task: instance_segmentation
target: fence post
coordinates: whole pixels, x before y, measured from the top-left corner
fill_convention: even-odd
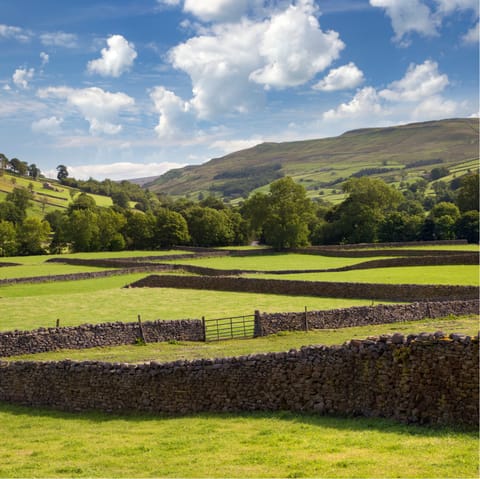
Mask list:
[[[259,337],[263,336],[263,333],[259,310],[255,310],[254,313],[254,337]]]
[[[305,305],[304,322],[304,330],[307,331],[308,331],[308,317],[307,308]]]
[[[204,341],[205,343],[207,340],[206,329],[205,316],[202,316],[202,319],[201,319],[203,327]]]
[[[58,317],[56,320],[56,328],[59,328],[60,324],[60,320]]]
[[[140,333],[141,338],[145,344],[147,343],[141,319],[141,317],[142,316],[138,315],[138,321]]]

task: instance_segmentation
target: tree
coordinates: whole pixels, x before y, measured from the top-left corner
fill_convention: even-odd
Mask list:
[[[156,222],[156,218],[150,213],[144,213],[133,211],[126,211],[126,223],[124,226],[122,231],[126,240],[128,249],[148,249],[154,247],[154,231]]]
[[[92,210],[96,208],[96,204],[95,199],[91,196],[87,194],[82,192],[77,196],[69,206],[69,211],[78,210]]]
[[[29,217],[24,220],[23,223],[17,226],[18,253],[22,255],[26,255],[43,254],[47,245],[50,233],[50,224],[46,221],[41,221],[40,219],[33,217]]]
[[[462,239],[466,239],[470,243],[479,243],[479,213],[475,210],[471,210],[463,213],[457,221],[455,226],[456,230],[457,238]]]
[[[458,191],[457,195],[456,202],[461,212],[465,212],[475,210],[479,211],[479,173],[466,175],[461,182],[461,186]]]
[[[203,208],[197,205],[186,210],[185,215],[192,243],[197,246],[222,246],[231,244],[234,238],[234,233],[228,220],[223,211],[218,211],[209,207]]]
[[[28,167],[28,172],[29,176],[36,180],[40,175],[41,171],[36,165],[37,164],[30,164]]]
[[[266,243],[278,250],[308,245],[310,232],[309,225],[314,215],[313,203],[307,198],[305,189],[302,185],[296,184],[291,177],[285,177],[271,183],[268,195],[257,193],[247,200],[242,208],[245,217],[249,222],[251,230],[262,234]]]
[[[17,224],[23,221],[26,217],[27,213],[27,209],[30,205],[30,200],[34,198],[32,192],[24,188],[14,187],[13,192],[8,193],[6,197],[6,201],[12,203],[15,207],[14,218],[10,220]]]
[[[126,192],[122,191],[117,191],[119,192],[113,192],[111,195],[112,200],[113,204],[118,206],[123,209],[127,209],[129,206],[130,197],[129,196]]]
[[[27,171],[28,171],[28,167],[27,163],[22,161],[17,158],[12,158],[10,161],[10,165],[12,169],[13,172],[18,174],[22,176],[26,175]]]
[[[3,176],[4,172],[4,171],[7,167],[9,163],[9,161],[7,157],[2,153],[0,153],[0,176]]]
[[[17,246],[16,237],[17,237],[16,230],[14,224],[8,221],[0,220],[0,256],[12,256],[16,254],[17,250]]]
[[[155,246],[162,248],[170,248],[175,245],[187,244],[190,239],[187,222],[181,214],[164,208],[161,208],[156,215],[157,219],[155,229]]]
[[[62,183],[68,178],[69,174],[66,166],[64,165],[59,165],[56,167],[57,173],[57,179]]]

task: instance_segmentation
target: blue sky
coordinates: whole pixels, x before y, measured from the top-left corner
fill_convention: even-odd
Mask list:
[[[266,141],[286,141],[333,136],[355,128],[390,125],[445,118],[478,116],[478,24],[479,8],[477,0],[67,0],[1,0],[0,5],[0,153],[36,164],[45,174],[55,176],[55,166],[64,163],[75,178],[120,179],[151,176],[188,164],[196,164]]]

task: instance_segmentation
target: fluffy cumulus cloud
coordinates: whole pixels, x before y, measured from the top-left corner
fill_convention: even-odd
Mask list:
[[[419,65],[411,64],[403,78],[390,84],[389,88],[381,91],[380,96],[391,101],[418,101],[426,97],[438,94],[450,83],[446,74],[440,74],[438,70],[438,63],[428,60]]]
[[[0,38],[14,39],[21,42],[28,42],[31,38],[32,34],[29,32],[19,27],[6,25],[4,24],[0,24]]]
[[[39,98],[57,98],[66,100],[68,104],[76,108],[90,124],[90,132],[93,134],[105,133],[111,135],[119,133],[122,129],[122,125],[118,123],[117,119],[121,111],[133,107],[135,100],[122,92],[114,93],[109,92],[97,87],[93,87],[82,89],[76,89],[65,87],[50,87],[38,91]]]
[[[322,91],[330,91],[343,90],[355,88],[361,84],[364,80],[363,72],[353,63],[352,62],[335,69],[330,70],[327,76],[323,78],[320,82],[313,86],[314,89]]]
[[[412,120],[416,121],[437,118],[443,118],[465,113],[462,105],[442,97],[441,93],[449,83],[448,76],[439,72],[437,63],[427,59],[424,63],[418,65],[410,64],[403,78],[391,83],[388,88],[378,91],[370,85],[358,91],[350,102],[343,103],[336,108],[325,112],[323,116],[324,120],[331,120],[361,118],[369,119],[370,124],[373,118],[386,120],[390,119],[395,122]]]
[[[193,98],[189,101],[200,118],[209,118],[219,114],[250,111],[262,102],[262,89],[271,87],[280,89],[304,84],[326,68],[338,57],[344,46],[337,32],[321,30],[311,2],[304,0],[275,13],[260,22],[244,18],[237,23],[213,25],[205,34],[196,36],[170,50],[169,58],[174,67],[187,73],[191,77]]]
[[[474,44],[474,45],[478,44],[478,43],[480,39],[480,24],[477,22],[475,26],[473,27],[468,31],[466,33],[462,38],[462,41],[467,44]]]
[[[69,48],[75,48],[77,45],[77,37],[76,35],[59,31],[60,32],[53,32],[41,34],[40,37],[41,43],[46,46],[51,46]]]
[[[159,138],[167,140],[177,140],[192,135],[194,124],[194,118],[192,114],[190,105],[172,92],[162,87],[157,87],[152,90],[150,96],[154,103],[154,107],[156,111],[160,115],[158,124],[155,129]]]
[[[311,6],[306,2],[305,4],[291,5],[287,10],[272,17],[262,35],[259,45],[259,53],[264,65],[250,74],[250,79],[267,87],[273,86],[279,88],[301,85],[329,66],[338,56],[345,45],[340,39],[338,33],[333,31],[322,32],[317,19],[313,14]]]
[[[414,32],[426,36],[435,36],[437,33],[438,21],[427,6],[420,0],[370,0],[370,6],[383,8],[391,20],[393,29],[395,33],[395,40],[400,42],[405,35]]]
[[[43,52],[40,53],[41,65],[44,66],[49,62],[49,55],[47,53]]]
[[[41,134],[45,134],[54,136],[61,133],[61,124],[63,123],[63,119],[53,116],[48,118],[43,118],[37,121],[33,122],[31,127],[33,132]]]
[[[478,14],[480,6],[478,0],[434,0],[438,6],[438,11],[445,14],[449,14],[457,10],[459,11],[468,10],[472,10]]]
[[[340,104],[337,108],[326,111],[323,115],[324,120],[334,120],[348,118],[355,118],[370,117],[373,115],[380,115],[384,113],[379,97],[376,91],[373,87],[365,87],[357,92],[350,102]]]
[[[255,2],[252,0],[185,0],[184,5],[184,11],[192,14],[204,21],[229,21],[237,19],[246,13],[250,4]],[[261,3],[257,1],[256,3]]]
[[[109,76],[118,77],[131,68],[137,55],[133,44],[129,42],[121,35],[113,35],[107,39],[108,48],[103,48],[101,51],[101,58],[89,62],[87,66],[88,71],[92,73],[97,73],[103,76]]]
[[[23,89],[27,89],[29,85],[28,86],[29,81],[33,79],[34,75],[34,68],[27,69],[23,68],[19,68],[15,70],[15,71],[12,77],[14,84],[18,87]]]

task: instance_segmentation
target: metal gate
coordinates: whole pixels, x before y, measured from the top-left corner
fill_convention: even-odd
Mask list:
[[[205,339],[206,342],[233,339],[239,339],[254,338],[254,321],[255,315],[245,315],[241,316],[213,319],[203,319]]]

